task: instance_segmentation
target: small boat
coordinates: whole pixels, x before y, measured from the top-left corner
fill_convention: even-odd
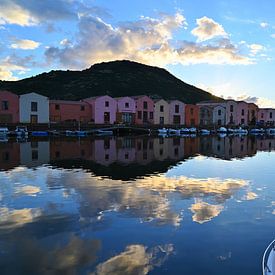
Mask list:
[[[180,135],[181,134],[181,130],[175,129],[169,129],[168,132],[169,135]]]
[[[269,135],[275,135],[275,128],[270,128],[266,130],[266,133]]]
[[[190,129],[186,128],[181,128],[180,130],[181,134],[189,134],[190,133]]]
[[[274,275],[275,273],[275,240],[273,240],[268,246],[265,251],[263,256],[262,265],[262,274],[265,275]]]
[[[189,130],[190,134],[191,132],[192,134],[197,132],[197,129],[195,128],[190,128]]]
[[[158,129],[158,133],[161,134],[167,134],[168,133],[168,129],[164,128],[160,129]]]
[[[101,136],[106,136],[107,135],[108,136],[113,135],[113,131],[111,130],[102,130],[98,129],[100,130],[96,130],[96,135]]]
[[[250,130],[250,134],[256,135],[260,134],[264,134],[265,130],[264,132],[264,129],[260,128],[262,129],[255,128]]]
[[[55,130],[48,131],[49,135],[52,136],[59,136],[62,134],[58,131],[56,130]]]
[[[6,137],[9,133],[9,132],[8,128],[4,127],[6,128],[2,127],[4,128],[0,128],[0,137]]]
[[[201,135],[210,135],[210,130],[205,129],[201,129],[200,132]]]
[[[87,136],[87,132],[86,131],[82,131],[78,130],[79,131],[75,131],[76,136],[78,136],[82,137]]]
[[[48,132],[46,131],[34,131],[30,134],[33,136],[48,136]]]
[[[76,136],[76,135],[75,131],[67,130],[65,132],[66,137],[67,136]]]
[[[217,131],[219,133],[227,133],[228,129],[227,131],[227,128],[223,127],[220,127]]]
[[[16,136],[19,137],[27,137],[28,135],[28,131],[26,126],[17,126],[15,132]]]

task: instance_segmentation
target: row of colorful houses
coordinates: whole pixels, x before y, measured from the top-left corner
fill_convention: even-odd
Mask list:
[[[145,95],[130,97],[122,97],[114,98],[106,95],[88,98],[78,101],[56,100],[50,100],[46,97],[37,93],[28,93],[19,96],[8,91],[0,91],[0,100],[1,104],[0,115],[0,123],[54,123],[73,121],[78,121],[87,123],[102,124],[124,123],[141,125],[145,124],[166,125],[207,126],[236,125],[254,125],[258,123],[272,125],[275,123],[275,109],[261,109],[256,105],[252,103],[247,103],[243,101],[227,100],[220,102],[207,101],[196,104],[186,104],[178,100],[153,99]]]

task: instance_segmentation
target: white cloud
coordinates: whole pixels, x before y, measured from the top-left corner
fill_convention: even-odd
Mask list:
[[[263,108],[275,108],[275,101],[273,101],[269,99],[262,97],[250,96],[245,94],[236,97],[237,100],[242,100],[247,102],[254,103],[260,107]]]
[[[266,22],[261,22],[260,25],[262,28],[266,28],[270,25]]]
[[[35,49],[39,47],[40,43],[32,40],[24,39],[14,39],[14,43],[11,44],[11,48],[16,49],[21,49],[26,50]]]
[[[213,38],[219,36],[227,36],[227,34],[224,29],[223,26],[216,22],[212,19],[205,16],[196,20],[198,26],[191,31],[192,34],[198,38],[198,41],[205,41]]]
[[[271,37],[274,38],[275,38],[275,34],[271,34]]]
[[[265,49],[263,45],[257,44],[250,44],[252,45],[248,45],[248,46],[250,50],[251,55],[253,55],[253,56],[257,54]]]
[[[245,65],[253,63],[253,60],[247,56],[242,55],[237,47],[231,43],[229,39],[224,38],[206,45],[197,44],[193,42],[174,40],[173,33],[186,25],[186,21],[183,15],[177,12],[174,16],[163,13],[159,19],[143,17],[139,20],[134,22],[129,22],[121,24],[117,27],[112,26],[101,19],[97,17],[80,15],[79,30],[73,41],[69,46],[55,47],[51,47],[46,50],[45,54],[49,62],[59,62],[64,68],[81,69],[98,62],[114,60],[128,59],[146,64],[162,66],[177,63],[185,65],[206,63],[211,64],[245,64]]]

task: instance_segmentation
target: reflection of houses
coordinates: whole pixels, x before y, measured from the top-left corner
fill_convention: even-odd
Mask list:
[[[162,99],[156,99],[158,100],[154,100],[154,124],[165,125],[169,124],[169,103],[166,101]]]
[[[111,97],[106,95],[107,96],[101,96],[88,98],[84,100],[86,102],[90,104],[92,109],[92,121],[96,124],[113,124],[116,120],[117,105],[117,101],[115,99]]]
[[[117,108],[116,121],[119,123],[126,123],[133,124],[135,121],[135,116],[136,110],[135,101],[133,98],[129,97],[121,97],[116,99],[117,101]]]
[[[19,143],[11,142],[7,142],[9,143],[0,143],[0,170],[4,170],[11,169],[15,167],[19,166],[20,162],[20,147]]]
[[[0,91],[0,100],[1,104],[0,113],[0,123],[17,123],[19,120],[19,99],[17,95],[7,91]]]
[[[117,155],[117,160],[119,163],[128,164],[134,162],[136,157],[135,143],[135,139],[131,138],[123,137],[119,137],[116,139]]]
[[[257,146],[257,150],[262,151],[271,151],[275,150],[275,139],[263,138],[259,139],[258,138],[256,142]]]
[[[162,161],[168,159],[169,155],[169,147],[168,140],[167,138],[159,137],[154,139],[154,159],[160,161]]]
[[[49,141],[30,141],[32,142],[20,143],[20,159],[21,164],[28,167],[32,167],[39,166],[44,164],[48,164],[50,160],[50,146]]]
[[[146,124],[148,123],[153,124],[154,122],[154,102],[150,97],[143,95],[139,96],[136,96],[132,98],[135,100],[136,106],[136,114],[135,123],[138,124]]]
[[[66,139],[62,140],[58,139],[54,139],[50,141],[50,156],[51,160],[56,160],[75,159],[82,158],[87,160],[91,160],[94,153],[93,152],[93,141],[89,139],[79,139],[81,140],[73,139]]]
[[[116,143],[116,139],[107,137],[103,139],[98,139],[94,140],[93,147],[94,147],[93,152],[94,152],[93,159],[96,162],[102,165],[108,166],[109,165],[117,161],[117,156]]]
[[[88,103],[79,101],[75,101],[55,100],[50,100],[50,121],[53,122],[75,121],[87,122],[91,121],[92,116],[91,111],[91,107]]]
[[[175,160],[179,160],[184,158],[184,138],[169,138],[168,141],[168,155],[169,159]]]
[[[184,117],[185,115],[185,104],[182,102],[178,100],[170,100],[169,103],[169,124],[178,125],[183,125],[185,121]]]
[[[138,164],[145,165],[149,163],[154,160],[154,144],[153,139],[145,138],[136,138],[136,143],[135,147],[136,151],[136,161]]]
[[[20,95],[19,102],[19,109],[20,117],[19,115],[20,122],[25,123],[48,123],[49,121],[49,101],[47,97],[40,95],[36,93],[30,93],[26,94]]]
[[[197,138],[188,137],[184,139],[184,150],[185,158],[192,157],[198,154],[199,152],[199,139]]]
[[[191,104],[186,104],[185,107],[185,124],[187,127],[191,127],[198,126],[199,124],[199,106]]]

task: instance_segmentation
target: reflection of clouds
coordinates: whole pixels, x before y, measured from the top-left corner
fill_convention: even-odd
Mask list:
[[[193,221],[197,222],[202,224],[211,220],[219,215],[223,209],[223,206],[221,205],[212,205],[205,202],[199,201],[197,202],[191,206],[190,210],[194,213],[193,218],[192,216]]]
[[[173,251],[173,245],[170,244],[162,246],[158,246],[150,250],[142,245],[130,245],[126,247],[125,251],[117,255],[98,265],[94,274],[99,275],[112,275],[127,274],[131,275],[140,274],[140,275],[147,274],[156,266],[161,266],[167,258]]]
[[[0,209],[0,218],[1,216],[0,224],[0,228],[12,228],[16,227],[21,226],[27,223],[33,222],[34,220],[42,215],[42,213],[41,209],[37,208],[32,208],[34,209],[29,208],[19,209],[12,209],[14,210],[4,207]]]
[[[73,235],[69,235],[65,242],[62,240],[50,241],[47,245],[39,240],[19,237],[20,238],[9,240],[13,243],[12,247],[7,241],[6,244],[5,251],[9,253],[10,255],[9,259],[0,259],[0,263],[3,261],[1,266],[5,266],[8,269],[16,268],[17,272],[13,273],[9,270],[10,274],[15,274],[19,271],[25,274],[79,274],[80,270],[93,264],[96,259],[96,254],[100,247],[100,242],[97,240],[81,239],[80,237]],[[14,263],[10,265],[9,260]]]
[[[247,192],[247,194],[242,198],[245,200],[253,200],[257,198],[258,196],[256,193],[252,192]]]
[[[28,185],[23,186],[15,187],[15,189],[14,193],[20,195],[28,195],[33,196],[40,192],[40,188],[36,186]]]

